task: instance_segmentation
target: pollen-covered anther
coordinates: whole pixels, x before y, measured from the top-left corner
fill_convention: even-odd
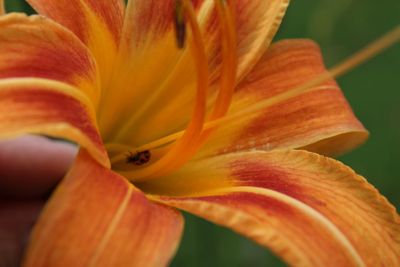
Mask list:
[[[175,25],[175,29],[177,45],[180,49],[184,48],[186,40],[186,24],[184,12],[184,6],[183,8],[182,0],[176,0],[175,9],[174,19]]]

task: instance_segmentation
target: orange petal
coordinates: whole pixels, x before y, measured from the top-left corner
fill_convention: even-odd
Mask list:
[[[120,39],[123,21],[124,7],[124,2],[121,0],[109,0],[105,1],[91,0],[27,0],[38,13],[53,19],[69,29],[73,32],[87,45],[94,55],[99,66],[102,78],[103,84],[107,85],[108,80],[113,68],[114,59]]]
[[[97,68],[93,58],[88,49],[69,31],[55,22],[40,16],[26,16],[22,14],[12,13],[5,16],[0,17],[0,49],[2,52],[0,55],[0,79],[13,78],[41,78],[54,80],[69,84],[78,88],[94,102],[98,101],[99,95],[99,89]]]
[[[105,166],[109,166],[109,161],[96,125],[94,111],[94,109],[89,100],[76,89],[65,84],[48,80],[44,80],[38,81],[34,79],[6,79],[0,81],[0,139],[9,138],[28,133],[42,134],[71,140],[86,148],[96,160]]]
[[[335,81],[331,80],[313,88],[309,91],[293,97],[285,101],[272,102],[270,106],[252,115],[243,117],[229,123],[222,125],[202,151],[199,156],[256,148],[267,150],[282,148],[305,148],[312,151],[325,154],[338,154],[354,148],[366,140],[368,133],[354,115],[349,105]],[[306,82],[326,71],[319,48],[316,44],[308,40],[285,40],[277,43],[272,46],[253,70],[240,85],[236,93],[230,111],[230,115],[240,111],[260,101],[274,97]]]
[[[161,205],[153,203],[147,200],[144,195],[130,184],[124,178],[97,164],[85,151],[81,151],[74,166],[50,200],[40,218],[33,232],[23,266],[57,266],[61,267],[98,266],[166,266],[174,254],[180,238],[183,222],[181,215],[176,211]]]
[[[178,49],[174,28],[175,0],[158,1],[154,0],[129,1],[123,35],[120,62],[113,81],[113,90],[108,96],[105,111],[119,103],[117,108],[129,115],[123,117],[108,113],[101,117],[99,122],[102,127],[109,129],[108,138],[123,143],[129,142],[139,144],[154,140],[185,126],[189,119],[192,109],[191,102],[194,98],[196,79],[194,61],[187,45],[184,49]],[[283,0],[263,1],[265,0],[248,1],[238,0],[237,5],[237,23],[238,39],[237,50],[239,65],[239,77],[249,70],[261,56],[272,38],[284,14],[288,0]],[[217,11],[214,5],[215,0],[198,0],[192,1],[197,11],[200,25],[203,30],[203,35],[209,59],[210,70],[215,83],[218,79],[221,62],[221,42]],[[112,125],[125,125],[125,131],[119,134],[111,130],[117,128]],[[191,38],[189,32],[187,38]]]
[[[224,155],[211,159],[206,159],[187,166],[173,176],[139,186],[146,192],[163,196],[152,196],[161,202],[195,214],[213,222],[230,228],[273,250],[289,264],[295,266],[365,266],[400,266],[400,219],[395,210],[384,197],[363,178],[357,175],[349,168],[337,161],[305,151],[255,152],[246,152]]]

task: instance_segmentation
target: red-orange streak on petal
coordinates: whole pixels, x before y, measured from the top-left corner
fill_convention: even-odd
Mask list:
[[[255,146],[262,145],[269,142],[271,148],[286,142],[290,143],[293,137],[300,138],[316,135],[322,132],[332,132],[350,129],[355,129],[364,130],[362,124],[355,118],[347,101],[339,90],[321,90],[306,93],[297,97],[271,107],[263,114],[251,122],[241,135],[237,137],[236,146],[246,141],[251,140],[262,143]],[[260,140],[256,139],[261,136]]]
[[[251,186],[273,190],[284,194],[308,204],[324,206],[327,204],[308,193],[300,184],[291,183],[290,175],[282,169],[277,166],[268,165],[268,163],[262,162],[264,163],[242,159],[231,163],[232,176],[236,177],[235,183],[239,186]]]
[[[260,98],[268,98],[288,90],[312,79],[317,75],[326,71],[319,46],[311,40],[303,39],[282,40],[272,44],[251,72],[246,77],[237,89],[238,92],[245,93],[251,93]],[[328,80],[321,85],[327,85],[338,86],[334,80]]]
[[[81,151],[75,164],[72,169],[51,198],[34,230],[26,256],[24,266],[52,266],[67,267],[132,266],[163,266],[167,265],[174,253],[178,243],[182,229],[182,218],[179,213],[162,205],[152,203],[147,200],[144,195],[130,184],[124,178],[101,166],[90,157],[85,151]]]
[[[6,135],[16,133],[22,133],[34,129],[34,132],[47,133],[42,129],[48,127],[49,134],[54,135],[53,130],[57,130],[57,125],[66,124],[76,129],[89,139],[96,149],[102,156],[101,162],[107,162],[107,154],[104,148],[101,137],[98,132],[96,126],[83,105],[75,99],[67,95],[61,93],[33,87],[29,89],[11,90],[0,90],[0,135]],[[56,133],[65,138],[70,136],[62,136],[62,133]],[[79,142],[80,140],[71,140]]]
[[[347,227],[354,227],[347,222],[350,218],[340,218],[337,213],[340,213],[342,203],[337,202],[336,207],[330,196],[322,197],[320,195],[325,193],[315,191],[305,183],[304,186],[300,184],[303,173],[298,173],[299,180],[278,167],[259,164],[254,162],[244,160],[241,162],[234,162],[233,175],[238,178],[237,184],[243,186],[252,186],[269,189],[279,192],[292,197],[312,207],[325,216],[334,223],[345,233],[349,234],[348,237],[366,260],[367,266],[374,266],[378,261],[379,256],[375,255],[369,259],[368,255],[369,251],[363,246],[367,246],[367,241],[353,234]],[[386,235],[383,239],[387,246],[387,252],[389,253],[388,262],[393,261],[393,254],[399,253],[399,249],[396,245],[400,237],[399,233],[394,232],[393,238],[395,244],[389,243]],[[362,223],[371,224],[372,230],[377,222],[373,220],[367,221],[371,218],[366,218]],[[263,202],[257,204],[269,208]],[[357,213],[357,209],[353,209],[354,217]],[[344,196],[335,195],[338,199]],[[331,209],[338,209],[332,213]],[[383,231],[380,229],[375,229],[375,231]],[[369,248],[373,244],[368,244]],[[322,173],[321,180],[324,177]],[[345,199],[340,201],[346,202]],[[352,216],[350,215],[341,215],[344,216]],[[318,173],[313,174],[318,176]],[[331,187],[333,191],[334,186]],[[346,201],[352,201],[350,199]]]
[[[252,215],[258,220],[263,221],[268,220],[268,217],[277,217],[282,231],[281,233],[285,239],[285,231],[301,235],[306,238],[299,245],[302,249],[316,252],[319,251],[325,253],[325,255],[319,255],[318,259],[310,259],[310,265],[317,266],[329,266],[323,264],[329,262],[330,266],[350,266],[353,262],[349,257],[345,250],[335,242],[331,240],[328,242],[321,242],[320,238],[326,235],[327,239],[330,234],[326,229],[321,229],[318,223],[300,213],[298,210],[278,200],[271,197],[247,193],[236,193],[226,196],[210,197],[200,198],[200,200],[222,204],[235,209],[242,210]],[[335,255],[335,259],[330,258],[332,254]],[[290,222],[296,222],[295,226]],[[297,242],[292,239],[295,243]]]
[[[32,1],[28,1],[32,7],[36,9],[39,13],[47,16],[59,22],[63,25],[69,29],[80,39],[85,42],[88,39],[87,18],[81,14],[85,14],[81,11],[83,7],[79,0],[72,4],[68,4],[67,1]],[[60,15],[61,12],[66,14],[64,15]],[[70,19],[66,19],[69,15]]]
[[[400,232],[398,216],[388,212],[394,212],[392,207],[388,205],[385,199],[381,198],[376,190],[345,167],[339,164],[335,166],[328,160],[313,156],[308,159],[302,159],[302,152],[287,153],[288,157],[280,163],[281,156],[277,156],[277,161],[259,161],[256,156],[231,162],[230,168],[238,186],[249,186],[271,190],[282,193],[298,200],[311,207],[325,216],[347,235],[350,240],[369,266],[375,266],[386,257],[388,263],[394,260],[393,256],[398,257],[400,252]],[[374,231],[373,235],[381,235],[381,247],[385,246],[388,253],[384,258],[381,251],[373,255],[369,255],[373,242],[367,240],[373,239],[372,234],[362,237],[351,229],[356,223],[360,229],[362,223],[367,224],[370,229],[361,231],[370,232]],[[286,165],[294,156],[298,154],[299,159],[292,164]],[[308,168],[303,168],[296,170],[297,166],[305,165],[312,159],[311,163]],[[357,223],[352,222],[350,216],[363,218]],[[336,176],[337,180],[333,183],[327,175]],[[354,206],[350,209],[350,201]],[[314,167],[320,164],[320,168]],[[386,212],[383,212],[385,204]],[[350,178],[353,175],[356,179]],[[371,209],[376,209],[373,213]]]
[[[37,16],[28,17],[21,14],[11,14],[0,19],[0,49],[2,52],[0,55],[0,78],[25,77],[46,78],[56,80],[78,86],[80,81],[85,80],[92,83],[95,87],[97,71],[94,61],[88,49],[70,32],[64,28],[50,20]]]
[[[247,139],[261,135],[266,137],[271,144],[282,142],[291,137],[299,135],[317,133],[322,130],[326,131],[331,127],[353,128],[361,131],[365,129],[355,117],[349,105],[334,80],[329,80],[316,88],[329,89],[304,94],[267,109],[261,114],[242,132],[238,139]],[[304,83],[318,75],[326,71],[318,46],[309,40],[285,40],[273,45],[267,52],[264,57],[238,88],[238,99],[247,94],[258,99],[270,98],[274,96]]]
[[[108,27],[110,31],[114,37],[116,42],[118,43],[121,37],[125,5],[124,0],[110,0],[106,1],[90,0],[86,0],[87,4],[91,7],[95,14],[103,20]]]
[[[95,1],[97,0],[59,0],[55,1],[49,0],[28,0],[29,3],[41,14],[48,16],[66,27],[76,34],[84,43],[88,43],[91,32],[94,30],[89,23],[89,15],[87,9],[91,12],[107,26],[115,41],[117,44],[119,42],[123,21],[124,5],[123,1],[119,0]]]

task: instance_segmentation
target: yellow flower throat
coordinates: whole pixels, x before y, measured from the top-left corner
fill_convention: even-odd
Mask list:
[[[186,42],[186,24],[190,27],[191,37],[188,42],[196,66],[197,86],[194,107],[190,122],[180,137],[174,142],[169,141],[165,142],[161,139],[138,148],[134,151],[122,145],[106,144],[108,150],[118,149],[122,152],[111,158],[113,169],[126,177],[133,182],[143,181],[158,177],[163,176],[176,170],[192,158],[192,157],[206,141],[216,128],[204,129],[205,123],[224,117],[229,109],[235,87],[237,66],[235,14],[233,1],[218,0],[216,4],[221,30],[221,40],[222,64],[220,82],[220,88],[211,112],[207,115],[207,100],[210,78],[208,66],[208,59],[201,31],[193,5],[190,0],[177,0],[175,18],[177,43],[178,47],[183,48]]]

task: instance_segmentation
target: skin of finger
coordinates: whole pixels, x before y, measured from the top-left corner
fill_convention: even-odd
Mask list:
[[[28,201],[0,199],[0,266],[9,267],[18,267],[21,261],[24,249],[27,244],[30,232],[44,204],[44,200],[34,200]]]
[[[41,136],[28,135],[9,140],[0,141],[0,197],[9,197],[23,199],[35,198],[43,195],[49,192],[65,174],[68,170],[76,156],[77,152],[77,148],[75,145],[61,141],[55,141],[45,137]]]

